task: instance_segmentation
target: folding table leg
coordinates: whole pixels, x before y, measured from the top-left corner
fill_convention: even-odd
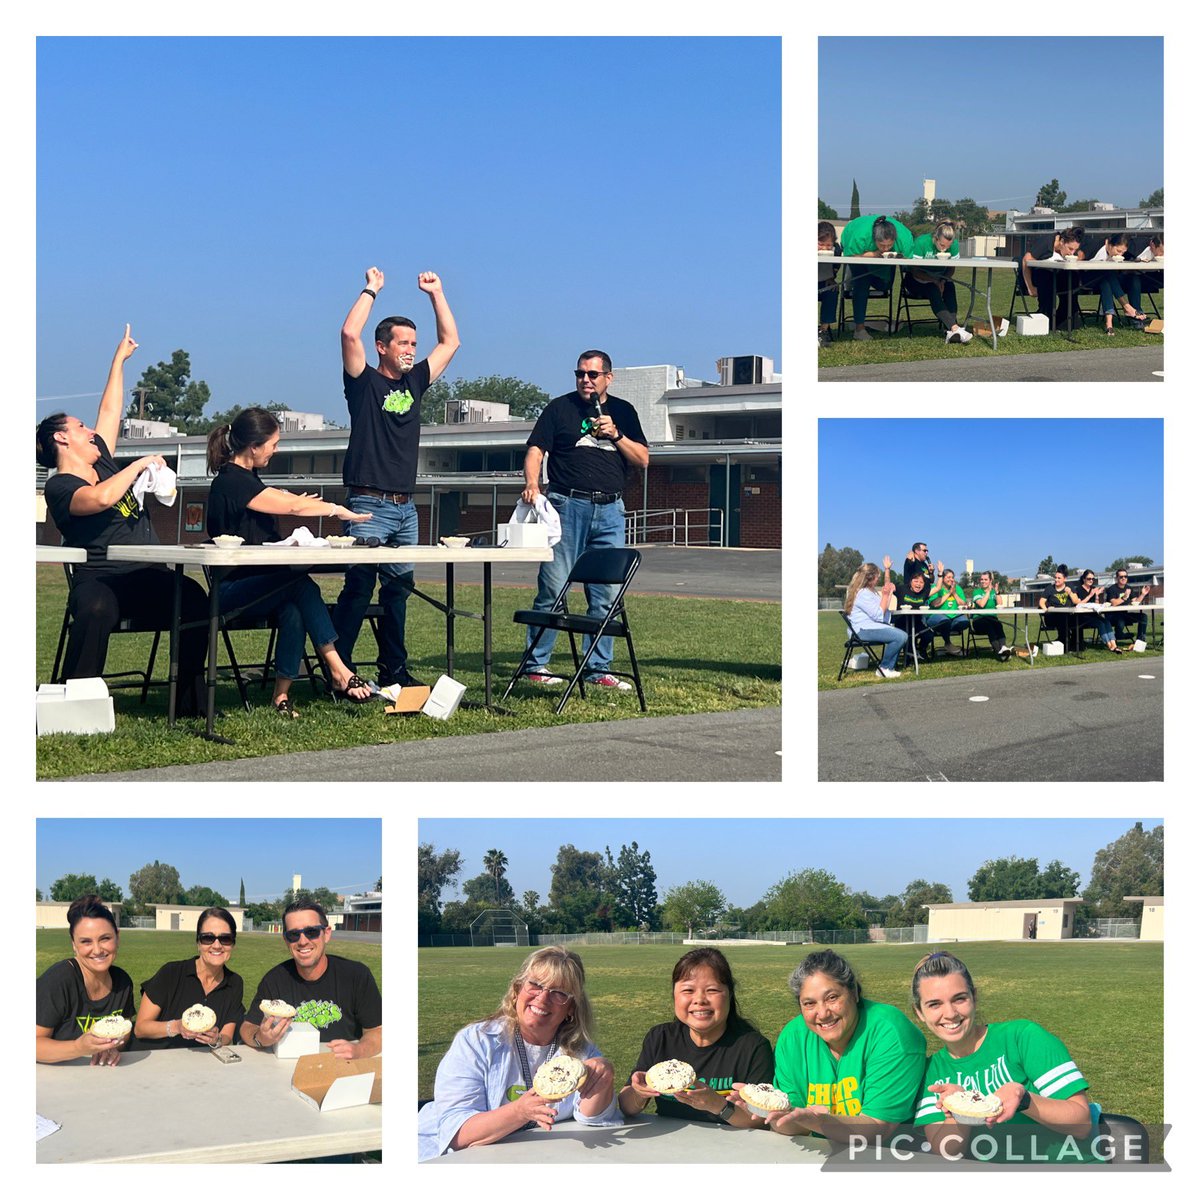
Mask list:
[[[168,693],[168,727],[173,728],[176,720],[179,649],[179,635],[181,619],[182,586],[184,571],[183,564],[176,564],[172,605],[172,619],[169,644]]]

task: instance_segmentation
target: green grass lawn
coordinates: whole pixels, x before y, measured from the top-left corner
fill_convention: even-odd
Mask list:
[[[248,757],[642,716],[635,693],[608,694],[590,688],[583,703],[575,695],[560,718],[553,711],[559,697],[519,685],[505,706],[513,715],[461,708],[449,722],[387,715],[380,700],[367,705],[336,704],[315,696],[303,679],[292,686],[301,719],[287,723],[270,708],[270,692],[251,689],[252,712],[245,713],[231,679],[218,683],[217,708],[228,715],[218,722],[219,732],[236,740],[235,746],[222,746],[193,736],[203,722],[180,722],[173,731],[166,725],[166,688],[152,689],[145,706],[134,689],[115,690],[116,730],[109,735],[50,735],[37,739],[37,777],[42,778]],[[626,600],[650,716],[676,715],[778,705],[781,701],[781,605],[777,603],[632,595]],[[523,651],[524,627],[513,624],[510,613],[532,601],[529,588],[494,587],[493,696],[497,701]],[[412,673],[431,685],[445,669],[443,614],[415,598],[408,605],[407,639]],[[55,565],[37,567],[37,679],[49,680],[66,598],[65,574]],[[455,677],[468,687],[468,698],[482,699],[482,623],[463,619],[456,622]],[[153,635],[116,635],[111,639],[106,671],[145,667]],[[243,668],[265,654],[266,631],[233,634],[235,649]],[[457,584],[456,607],[482,612],[482,587]],[[339,576],[315,576],[327,600],[335,600],[342,582]],[[375,646],[366,624],[355,650],[360,661],[374,656]],[[554,665],[569,663],[569,648],[564,635],[556,649]],[[614,667],[626,670],[624,644],[615,644]],[[167,646],[163,639],[156,674],[165,678]],[[421,584],[422,589],[444,600],[444,587]]]
[[[819,351],[818,367],[830,367],[947,358],[986,357],[995,354],[1009,355],[1068,352],[1101,349],[1117,351],[1127,347],[1162,343],[1162,335],[1145,334],[1114,319],[1114,336],[1109,338],[1090,316],[1072,335],[1072,342],[1060,334],[1038,337],[1018,337],[1015,330],[1015,316],[1023,311],[1020,297],[1007,336],[998,339],[996,351],[991,349],[991,337],[976,337],[966,345],[946,345],[944,329],[934,325],[914,325],[911,338],[903,324],[900,332],[889,337],[886,333],[872,331],[872,342],[854,342],[849,305],[846,328],[830,347]],[[1008,316],[1016,275],[1008,269],[993,272],[992,313],[997,319]],[[868,322],[876,320],[886,324],[888,300],[875,299],[868,302]],[[931,318],[931,310],[926,301],[908,301],[913,320]],[[960,323],[964,323],[971,293],[963,286],[957,287]],[[972,324],[977,316],[986,322],[986,309],[981,289],[972,313]],[[1086,313],[1093,310],[1097,300],[1089,292],[1081,303]],[[1160,312],[1165,316],[1165,292],[1154,296]],[[960,267],[958,277],[970,282],[969,270]],[[980,270],[976,284],[982,289],[986,274]],[[1142,311],[1153,318],[1148,299]],[[1030,301],[1031,312],[1037,307]]]
[[[197,950],[194,933],[121,928],[116,963],[132,978],[135,989],[135,1002],[140,1000],[142,984],[153,976],[164,963],[194,957]],[[229,960],[229,969],[240,975],[244,982],[244,1004],[250,1003],[262,978],[270,968],[291,957],[280,934],[241,932]],[[74,954],[67,929],[38,929],[36,933],[36,972],[39,976],[53,964]],[[335,930],[327,952],[368,964],[382,992],[382,945],[354,940],[339,939]]]
[[[958,944],[953,949],[970,968],[979,993],[980,1013],[985,1020],[1031,1019],[1062,1038],[1089,1082],[1089,1095],[1107,1111],[1132,1115],[1147,1125],[1161,1123],[1163,1114],[1163,948],[1161,943],[1083,941]],[[458,1029],[493,1012],[529,950],[506,947],[427,949],[418,950],[418,1097],[432,1096],[435,1070]],[[575,946],[585,963],[599,1046],[615,1065],[617,1081],[623,1085],[632,1070],[649,1027],[672,1018],[670,974],[683,946]],[[774,1044],[781,1029],[799,1011],[786,983],[790,973],[811,947],[723,947],[734,971],[739,1007]],[[859,972],[866,996],[910,1011],[909,991],[912,969],[927,948],[914,945],[835,946]],[[939,1045],[922,1025],[931,1052]]]
[[[878,685],[886,686],[890,681],[877,677],[873,671],[847,671],[839,684],[837,678],[844,653],[847,629],[838,611],[822,610],[818,614],[818,689],[832,689]],[[1028,661],[1014,657],[1001,664],[983,638],[978,652],[967,658],[939,658],[934,663],[921,663],[920,679],[935,679],[999,671],[1029,671]],[[1033,670],[1066,668],[1117,659],[1107,648],[1087,649],[1081,657],[1070,653],[1051,658],[1040,655],[1033,661]],[[1040,626],[1040,617],[1030,616],[1029,643],[1034,645]],[[1144,660],[1162,657],[1162,648],[1148,647],[1144,654],[1132,656]],[[1165,610],[1156,614],[1158,634],[1164,634]],[[1024,646],[1024,617],[1020,617],[1018,627],[1021,639],[1016,645]],[[911,664],[902,673],[906,680],[918,678]],[[1011,636],[1011,619],[1004,621],[1007,636]],[[942,643],[939,636],[934,643],[940,650]],[[958,637],[954,636],[951,643],[958,645]],[[1123,640],[1119,645],[1128,646]]]

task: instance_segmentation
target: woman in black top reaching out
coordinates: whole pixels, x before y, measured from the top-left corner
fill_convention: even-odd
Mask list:
[[[279,540],[276,515],[333,517],[358,524],[371,518],[311,495],[296,495],[262,484],[256,472],[268,464],[278,445],[281,427],[274,415],[259,406],[242,410],[233,420],[214,429],[208,437],[207,470],[216,474],[210,492],[207,526],[210,536],[240,535],[248,546]],[[334,647],[337,636],[319,589],[309,575],[280,567],[235,568],[219,585],[222,609],[237,609],[244,616],[275,613],[278,629],[273,705],[278,713],[290,719],[297,715],[288,694],[298,673],[306,634],[310,636],[330,674],[335,695],[361,704],[371,699],[370,687],[345,664]]]

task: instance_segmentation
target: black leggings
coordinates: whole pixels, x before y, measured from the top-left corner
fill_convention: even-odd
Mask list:
[[[110,635],[121,619],[131,619],[151,629],[170,630],[175,574],[167,567],[149,566],[126,572],[94,572],[85,567],[77,568],[68,603],[72,616],[63,672],[65,679],[97,677],[103,673]],[[197,581],[184,576],[181,600],[181,623],[199,622],[194,627],[183,630],[180,637],[177,714],[190,717],[204,711],[204,667],[207,643],[208,596]]]

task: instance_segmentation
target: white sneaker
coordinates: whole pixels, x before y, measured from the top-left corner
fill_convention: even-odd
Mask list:
[[[960,334],[962,330],[948,330],[945,336],[945,341],[947,344],[954,343],[959,343],[961,340]]]
[[[960,339],[964,344],[972,341],[974,336],[968,329],[963,328],[959,330],[960,335]]]
[[[901,672],[891,669],[881,667],[876,670],[876,675],[883,678],[892,679],[901,677]]]
[[[1006,644],[1001,646],[997,653],[999,660],[1003,662],[1006,662],[1013,652],[1013,648],[1008,646]]]

